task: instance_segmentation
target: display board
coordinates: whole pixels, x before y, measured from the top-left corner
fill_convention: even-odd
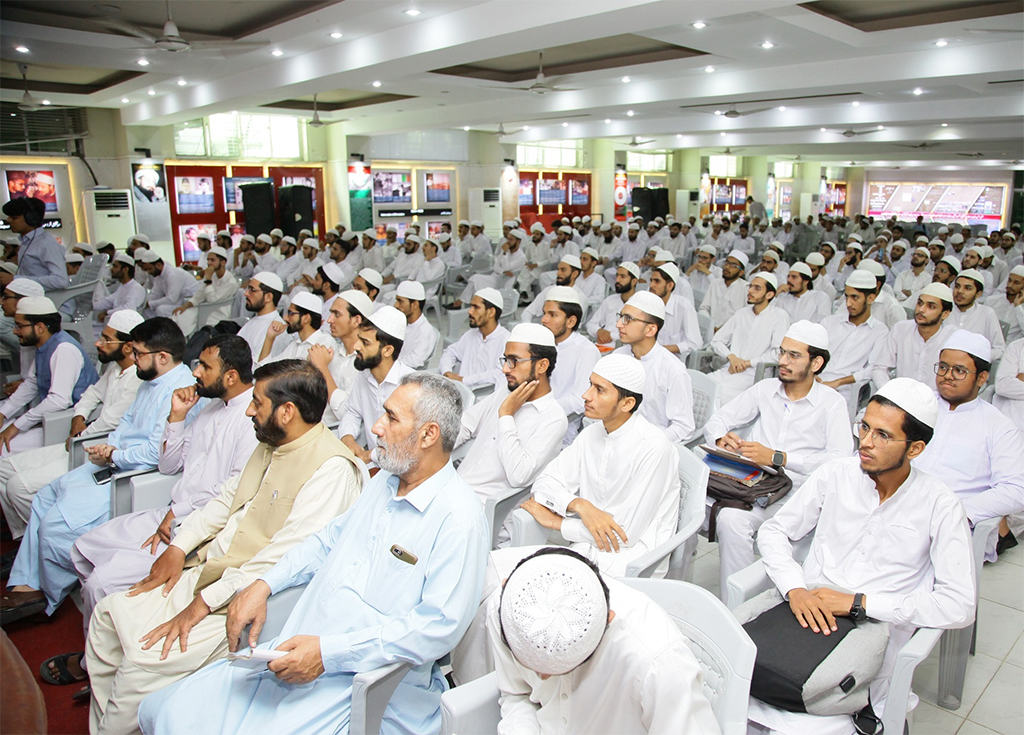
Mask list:
[[[372,175],[373,183],[373,202],[391,204],[412,202],[412,184],[410,172],[374,171]]]
[[[44,202],[46,212],[55,212],[59,210],[56,188],[56,181],[53,170],[22,170],[6,169],[5,174],[9,199],[28,198],[35,198]]]
[[[868,185],[868,215],[882,218],[895,217],[901,220],[914,220],[919,216],[932,221],[963,221],[973,223],[1001,223],[1004,219],[1007,201],[1007,185],[986,183],[940,184],[921,182],[892,183],[888,182],[873,182]]]

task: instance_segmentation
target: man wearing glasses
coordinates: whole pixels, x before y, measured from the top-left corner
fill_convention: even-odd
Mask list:
[[[178,326],[168,317],[156,317],[140,324],[130,331],[137,376],[143,381],[132,404],[106,441],[86,448],[88,461],[40,490],[33,501],[28,525],[8,582],[8,591],[3,595],[0,620],[4,624],[43,610],[51,616],[78,581],[70,555],[72,545],[77,538],[110,519],[110,476],[119,471],[156,468],[159,459],[160,445],[174,390],[194,384],[191,372],[181,361],[187,343]],[[202,406],[198,404],[189,413],[185,424],[189,425]]]
[[[943,479],[961,501],[972,526],[993,517],[1001,518],[1024,511],[1024,441],[1013,422],[989,403],[978,398],[987,381],[991,366],[992,348],[985,336],[966,330],[956,330],[945,343],[934,366],[939,409],[934,439],[913,463],[922,470]],[[990,538],[986,548],[986,561],[995,561],[998,553],[1016,544],[1004,520],[999,536]]]
[[[257,363],[271,324],[285,324],[277,312],[277,306],[283,294],[283,283],[277,274],[263,271],[256,274],[250,279],[244,291],[245,310],[253,315],[238,331],[238,336],[242,337],[251,347],[253,363]]]
[[[792,325],[786,333],[778,353],[778,380],[761,380],[718,410],[708,421],[704,429],[705,440],[762,465],[785,470],[796,490],[812,472],[828,460],[849,456],[853,450],[853,439],[849,427],[849,415],[846,400],[837,392],[816,381],[816,377],[826,366],[830,358],[828,333],[823,326],[803,320]],[[717,515],[721,589],[724,595],[727,577],[754,562],[754,540],[762,524],[777,513],[786,501],[782,500],[766,507],[756,504],[750,511],[723,507]],[[747,440],[742,438],[734,430],[752,421]]]

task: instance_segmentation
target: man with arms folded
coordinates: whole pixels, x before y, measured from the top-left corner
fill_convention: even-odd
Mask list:
[[[438,330],[430,324],[423,312],[426,296],[425,289],[420,282],[414,280],[401,282],[396,289],[395,307],[405,316],[407,324],[400,361],[413,369],[425,367],[433,354],[440,336]]]
[[[353,456],[320,422],[328,398],[323,378],[307,361],[291,360],[276,362],[256,370],[252,401],[247,410],[260,443],[240,474],[223,483],[216,498],[186,517],[167,550],[153,563],[150,573],[127,593],[105,597],[95,609],[86,645],[86,660],[92,686],[91,733],[138,733],[138,705],[145,696],[222,657],[228,647],[224,619],[221,613],[233,595],[270,569],[284,554],[350,508],[359,496],[361,481]],[[206,719],[218,708],[193,706],[188,707]],[[202,546],[200,554],[187,563],[185,558]],[[211,730],[208,724],[195,731]]]
[[[942,346],[956,329],[946,323],[953,308],[953,293],[947,285],[933,282],[924,288],[917,298],[913,320],[904,320],[893,327],[884,341],[877,344],[871,358],[873,386],[882,386],[890,380],[889,370],[895,369],[896,377],[909,377],[926,384],[934,384],[934,367]]]
[[[277,306],[283,294],[283,284],[279,276],[272,272],[260,271],[253,276],[244,290],[245,310],[253,316],[242,325],[237,334],[250,345],[253,363],[258,362],[272,323],[282,325],[279,332],[275,327],[275,334],[279,335],[286,325],[277,312]]]
[[[459,298],[448,308],[455,309],[460,309],[471,300],[471,296],[485,289],[499,290],[511,287],[516,277],[526,265],[526,257],[521,248],[521,243],[527,239],[526,232],[518,228],[510,231],[498,254],[494,259],[492,274],[484,274],[478,273],[469,277],[467,285]]]
[[[720,730],[703,689],[704,673],[675,622],[651,598],[614,579],[604,579],[593,562],[566,548],[544,548],[520,562],[501,587],[486,602],[490,648],[496,664],[501,720],[496,731],[501,735],[516,733],[618,734],[683,733],[690,735],[717,735]]]
[[[548,299],[545,303],[541,324],[553,333],[557,354],[558,373],[550,376],[551,387],[554,397],[570,421],[562,445],[571,443],[579,431],[584,411],[583,393],[587,390],[593,367],[600,358],[600,353],[594,344],[577,332],[584,311],[577,290],[566,287],[556,286],[548,291]]]
[[[508,390],[494,392],[464,411],[457,446],[467,441],[473,442],[457,471],[484,502],[489,496],[512,489],[531,486],[544,467],[558,455],[567,426],[566,415],[552,393],[550,375],[555,369],[558,355],[553,334],[543,325],[524,323],[516,326],[512,331],[501,359]],[[505,519],[495,519],[496,524]]]
[[[657,341],[665,322],[665,306],[662,300],[652,292],[638,292],[623,306],[618,323],[618,336],[623,345],[613,353],[639,360],[643,366],[646,377],[643,402],[638,412],[652,424],[662,429],[671,442],[684,443],[692,438],[695,426],[692,410],[692,389],[690,377],[683,363]]]
[[[758,544],[767,573],[802,625],[826,636],[835,630],[834,617],[855,614],[890,624],[888,645],[880,673],[871,685],[870,702],[876,715],[882,715],[895,656],[918,627],[958,629],[974,619],[976,594],[969,528],[964,508],[941,480],[920,470],[914,462],[931,439],[938,411],[933,391],[915,380],[898,378],[890,382],[873,397],[859,426],[860,446],[858,456],[832,460],[815,471],[772,520],[768,520],[759,531]],[[852,720],[846,715],[824,717],[778,710],[751,698],[749,713],[752,733],[777,732],[792,735],[854,735]],[[792,543],[814,532],[809,553],[802,565],[794,560]]]
[[[494,288],[484,288],[475,293],[470,303],[468,311],[469,328],[458,341],[443,350],[438,371],[446,377],[463,382],[473,389],[491,384],[497,386],[503,381],[498,368],[498,360],[502,353],[510,332],[498,322],[505,305],[502,295]]]
[[[745,253],[733,250],[727,257],[721,267],[721,277],[709,277],[709,284],[699,310],[711,317],[715,330],[721,329],[728,319],[747,303],[748,283],[743,277],[749,261]]]
[[[407,376],[387,401],[385,411],[374,426],[381,469],[352,508],[295,548],[238,595],[228,609],[227,634],[230,649],[255,645],[266,616],[266,601],[271,594],[300,584],[309,584],[277,638],[259,647],[287,652],[258,673],[221,661],[144,701],[140,714],[141,729],[150,735],[190,732],[260,732],[307,733],[348,732],[353,675],[399,662],[413,665],[388,704],[383,725],[387,732],[431,733],[440,731],[440,696],[447,687],[436,660],[449,652],[464,634],[479,604],[489,536],[480,503],[470,487],[456,473],[448,459],[459,432],[461,400],[456,388],[440,376],[417,372]],[[247,640],[240,639],[244,627],[252,622]]]
[[[972,527],[989,518],[1010,516],[1024,511],[1024,442],[1014,423],[988,402],[979,399],[979,393],[988,380],[992,357],[992,348],[983,336],[966,330],[957,330],[945,342],[934,367],[939,409],[934,437],[915,462],[916,467],[943,480],[961,501]],[[987,541],[986,560],[995,562],[998,539],[994,536]]]
[[[853,450],[847,403],[837,392],[817,382],[816,378],[829,362],[829,338],[823,326],[800,320],[789,328],[778,352],[778,379],[768,379],[755,384],[717,411],[708,421],[703,431],[706,441],[760,464],[784,470],[797,489],[811,472],[828,460],[848,456]],[[761,525],[786,503],[784,498],[768,507],[756,505],[750,510],[725,507],[719,511],[716,521],[720,555],[720,577],[723,596],[727,577],[754,562],[754,540]],[[750,440],[743,440],[733,430],[752,421]]]
[[[616,338],[618,314],[625,303],[636,293],[636,289],[640,276],[640,268],[636,263],[628,261],[620,264],[616,269],[613,287],[614,293],[605,298],[587,324],[587,331],[600,345],[611,345]]]
[[[817,375],[819,382],[836,390],[850,401],[853,383],[870,378],[872,367],[871,358],[876,346],[885,340],[890,330],[872,317],[872,306],[877,296],[877,281],[868,271],[857,271],[848,278],[845,285],[845,312],[828,316],[820,322],[827,332],[831,356],[828,365]]]

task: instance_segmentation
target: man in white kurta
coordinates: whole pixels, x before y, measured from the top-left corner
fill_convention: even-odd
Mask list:
[[[747,301],[748,282],[742,278],[749,261],[743,252],[735,251],[730,253],[721,266],[721,277],[710,277],[699,311],[710,316],[715,330],[721,329],[731,316],[744,307]]]
[[[703,429],[707,443],[735,452],[761,465],[783,468],[797,489],[812,471],[828,460],[847,456],[854,450],[846,401],[835,391],[816,381],[816,374],[828,361],[829,336],[821,326],[804,321],[793,325],[786,334],[778,353],[779,377],[757,383],[714,413]],[[786,497],[767,507],[755,504],[751,510],[723,507],[717,515],[717,539],[719,544],[721,589],[724,597],[727,577],[754,562],[754,540],[761,525],[780,510]],[[741,439],[734,430],[752,421],[747,440]]]
[[[510,332],[499,323],[500,312],[505,306],[503,298],[499,292],[492,288],[485,288],[474,294],[469,307],[469,329],[453,344],[444,349],[440,361],[439,372],[449,378],[461,381],[473,389],[489,385],[499,386],[503,382],[498,363]]]
[[[319,369],[327,384],[328,392],[328,410],[324,416],[330,415],[330,423],[341,419],[358,374],[355,365],[359,329],[370,314],[375,310],[368,296],[362,292],[351,289],[339,294],[332,304],[326,321],[331,335],[337,342],[337,347],[333,348],[321,345],[312,345],[306,358]]]
[[[359,496],[361,480],[354,458],[319,420],[326,403],[326,390],[318,372],[305,362],[289,361],[258,368],[250,411],[260,443],[241,473],[220,486],[218,496],[186,518],[166,551],[157,559],[149,575],[125,594],[106,596],[95,609],[85,648],[92,693],[89,730],[94,733],[137,733],[139,702],[149,694],[222,657],[228,646],[224,617],[220,613],[234,595],[270,569],[286,553],[350,508]],[[295,384],[277,406],[266,391],[274,382],[278,391]],[[185,569],[186,555],[202,546],[204,552],[198,565]],[[308,405],[308,415],[301,414],[296,402]]]
[[[812,283],[813,279],[810,268],[806,263],[798,262],[787,273],[785,286],[780,288],[783,292],[776,297],[775,306],[787,312],[791,322],[806,320],[819,324],[832,313],[832,302],[827,293],[813,289]]]
[[[557,361],[558,370],[553,373],[550,380],[553,395],[567,417],[569,423],[562,444],[567,445],[573,441],[580,428],[584,411],[583,393],[588,389],[590,376],[594,366],[600,358],[600,353],[595,344],[578,333],[583,313],[582,301],[575,289],[564,287],[555,287],[548,292],[549,300],[545,303],[541,324],[553,333],[558,356]]]
[[[136,512],[115,518],[85,534],[75,542],[71,553],[76,572],[82,584],[83,616],[86,626],[98,601],[109,594],[126,589],[146,576],[157,556],[165,551],[172,537],[174,520],[182,519],[214,498],[224,482],[239,474],[258,444],[246,412],[252,399],[252,372],[248,346],[234,334],[212,338],[204,347],[195,370],[196,385],[175,390],[161,444],[158,470],[165,475],[182,475],[171,491],[171,506]],[[210,399],[190,425],[185,424],[186,415],[202,399]]]
[[[466,287],[458,299],[453,303],[453,308],[460,308],[471,300],[472,295],[485,288],[492,288],[500,290],[511,288],[516,278],[526,265],[526,257],[521,247],[521,243],[526,241],[527,237],[526,232],[518,228],[511,231],[505,243],[501,247],[500,252],[495,256],[491,274],[478,273],[469,277]]]
[[[992,308],[1000,322],[1006,322],[1009,326],[1006,335],[1006,343],[1020,339],[1024,334],[1024,265],[1019,265],[1010,270],[1003,290],[988,296],[984,301],[985,305]]]
[[[956,278],[953,289],[954,306],[947,323],[956,329],[963,329],[982,335],[991,344],[991,356],[993,361],[1000,359],[1005,348],[1005,340],[999,320],[993,309],[980,302],[983,291],[979,272],[973,269],[965,269]]]
[[[274,273],[262,271],[252,277],[244,291],[245,310],[253,316],[242,325],[237,334],[250,345],[254,365],[258,362],[270,327],[274,323],[285,324],[277,312],[277,305],[282,297],[283,285],[279,277]]]
[[[688,281],[682,277],[675,263],[667,262],[656,265],[649,274],[650,292],[662,300],[665,308],[664,324],[658,333],[658,342],[677,358],[684,358],[689,352],[700,349],[704,343],[699,324]],[[689,298],[683,291],[690,293]]]
[[[898,300],[903,300],[927,286],[932,280],[931,272],[928,268],[929,262],[929,253],[927,248],[919,247],[913,251],[908,268],[897,275],[894,290]]]
[[[480,503],[449,462],[460,404],[456,390],[439,376],[419,373],[420,382],[402,386],[388,400],[388,415],[374,427],[386,451],[381,455],[382,470],[369,484],[351,510],[284,556],[233,602],[227,616],[232,648],[237,649],[242,628],[255,619],[272,593],[308,583],[277,638],[260,644],[260,648],[292,651],[257,672],[221,661],[144,701],[139,722],[148,735],[168,735],[186,732],[233,732],[327,733],[348,732],[354,674],[404,662],[411,665],[383,712],[382,732],[437,733],[441,726],[440,697],[447,687],[437,660],[449,652],[464,634],[479,603],[487,548],[487,530]],[[430,391],[433,403],[445,406],[437,415],[413,413],[421,391]],[[256,646],[259,625],[240,644]]]
[[[146,316],[170,316],[174,310],[195,294],[200,283],[188,272],[180,268],[169,266],[153,250],[142,250],[139,263],[142,270],[153,278],[153,284],[147,302]]]
[[[93,300],[93,308],[99,318],[103,318],[106,314],[121,310],[140,310],[146,302],[147,294],[146,290],[141,283],[135,279],[135,260],[125,252],[118,252],[114,257],[110,270],[111,277],[115,282],[120,284],[113,293]]]
[[[285,312],[283,323],[273,321],[268,328],[257,366],[261,366],[275,361],[291,359],[305,360],[311,346],[317,344],[335,348],[337,343],[330,335],[321,329],[323,303],[319,297],[307,292],[298,292],[294,297]]]
[[[878,389],[890,380],[889,371],[895,369],[895,377],[908,377],[926,384],[932,384],[934,380],[933,366],[937,361],[942,346],[955,329],[946,323],[953,308],[953,295],[951,289],[944,284],[932,282],[917,297],[913,319],[903,321],[891,328],[886,339],[876,345],[876,350],[872,355],[872,383]]]
[[[180,306],[173,310],[172,315],[185,335],[189,335],[196,330],[199,305],[228,301],[237,294],[239,286],[236,277],[227,270],[228,255],[222,248],[213,246],[207,254],[208,266],[202,274],[202,280],[195,293]],[[214,325],[230,318],[233,301],[229,301],[216,309],[207,318],[206,325]]]
[[[1024,338],[1011,342],[1007,347],[998,369],[995,384],[995,395],[992,401],[993,405],[1003,412],[1016,426],[1024,436]]]
[[[423,313],[423,308],[427,295],[424,287],[419,281],[409,280],[399,284],[396,290],[395,307],[405,316],[406,322],[405,335],[399,361],[413,369],[425,368],[433,355],[440,337],[438,330],[431,324]]]
[[[616,340],[618,314],[622,307],[635,293],[640,276],[640,268],[635,262],[623,262],[616,268],[613,286],[614,293],[603,300],[587,323],[587,331],[600,345],[611,345]]]

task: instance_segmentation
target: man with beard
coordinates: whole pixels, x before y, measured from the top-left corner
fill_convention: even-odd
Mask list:
[[[238,293],[238,282],[232,274],[226,270],[228,254],[221,247],[211,247],[207,254],[207,267],[202,274],[202,283],[193,296],[172,312],[172,317],[181,328],[184,334],[190,335],[196,330],[198,316],[198,305],[203,304],[210,304],[231,299]],[[213,325],[230,318],[233,301],[221,306],[209,315],[206,324]]]
[[[595,364],[601,357],[596,345],[578,333],[583,314],[582,300],[574,289],[557,285],[548,292],[541,324],[553,333],[559,368],[558,372],[550,377],[551,389],[555,398],[570,422],[563,441],[563,447],[571,443],[579,431],[584,409],[582,396],[589,386],[589,379]]]
[[[800,320],[788,328],[778,351],[778,380],[767,379],[755,384],[727,403],[710,418],[703,429],[706,441],[760,464],[784,470],[797,490],[810,473],[827,461],[850,455],[854,449],[846,401],[835,391],[819,383],[816,378],[829,362],[829,338],[824,326]],[[718,512],[716,520],[720,559],[720,588],[724,597],[727,577],[754,562],[754,541],[760,526],[784,505],[786,497],[767,507],[756,505],[750,510],[725,507]],[[752,421],[748,440],[742,439],[734,430]]]
[[[449,652],[465,632],[480,601],[488,534],[479,501],[448,460],[458,434],[462,400],[452,383],[436,375],[417,373],[407,376],[385,404],[385,414],[374,424],[381,470],[368,485],[350,511],[295,548],[238,595],[228,608],[227,635],[230,649],[256,645],[271,594],[305,583],[309,586],[288,617],[280,635],[259,648],[287,652],[258,674],[223,660],[148,698],[140,710],[141,729],[147,733],[271,731],[285,733],[348,732],[354,674],[402,661],[412,665],[388,703],[385,730],[421,733],[440,732],[440,696],[447,687],[437,659]],[[242,632],[252,622],[247,637]]]
[[[88,388],[75,405],[69,438],[84,434],[105,433],[113,431],[134,399],[141,382],[136,373],[130,331],[144,320],[136,311],[114,311],[95,344],[100,363],[106,366],[98,381]],[[63,440],[57,444],[23,452],[0,460],[0,501],[6,521],[14,539],[21,539],[30,515],[32,500],[39,489],[59,478],[68,468],[67,442]],[[96,409],[100,413],[94,421],[86,423]]]
[[[508,391],[497,390],[463,412],[457,446],[469,441],[474,442],[457,470],[484,503],[489,497],[530,486],[548,463],[558,455],[567,429],[566,414],[553,396],[550,377],[556,366],[558,354],[553,333],[543,325],[522,323],[513,328],[500,360]],[[500,537],[507,541],[510,529],[504,527]],[[494,518],[495,525],[503,525],[506,518]]]
[[[367,318],[374,310],[373,304],[364,293],[351,289],[341,293],[333,302],[327,319],[327,325],[331,335],[339,345],[334,347],[317,344],[310,347],[307,358],[323,375],[328,387],[328,403],[334,418],[340,420],[357,375],[355,364],[359,329]]]
[[[689,281],[692,290],[702,294],[706,293],[710,285],[710,279],[721,278],[722,269],[714,263],[717,249],[712,245],[702,245],[696,251],[696,258],[694,262],[686,271],[686,276]]]
[[[12,232],[20,237],[19,258],[19,273],[21,277],[36,281],[46,290],[62,289],[69,285],[64,260],[66,250],[51,233],[43,228],[46,204],[41,200],[31,197],[10,200],[3,205],[2,209],[6,221]]]
[[[419,250],[422,240],[418,235],[408,234],[405,238],[403,249],[387,267],[382,272],[384,291],[393,290],[397,284],[403,280],[412,279],[420,265],[424,260],[424,256]]]
[[[583,304],[586,304],[586,298],[581,287],[576,285],[582,270],[582,265],[580,257],[573,255],[565,255],[558,264],[555,274],[555,284],[543,289],[533,301],[523,311],[520,316],[524,322],[533,322],[539,319],[543,313],[544,303],[548,300],[547,295],[551,288],[558,286],[570,287],[577,291]]]
[[[633,262],[623,262],[615,270],[614,293],[605,298],[595,313],[587,323],[587,330],[590,335],[595,338],[598,344],[605,345],[612,344],[615,338],[618,314],[622,307],[636,292],[636,288],[640,275],[640,270],[637,264]]]
[[[23,380],[11,396],[0,404],[0,458],[43,446],[43,417],[66,409],[78,402],[87,389],[99,379],[91,360],[79,342],[61,329],[61,316],[51,300],[42,296],[29,296],[18,300],[14,317],[14,331],[21,347],[34,348],[34,361],[23,375]],[[22,415],[16,416],[23,409],[27,409]]]
[[[516,279],[516,289],[527,298],[532,291],[532,287],[540,273],[537,268],[549,262],[550,249],[545,237],[544,225],[536,223],[531,227],[530,242],[524,244],[523,250],[526,257],[526,263]]]
[[[277,312],[277,306],[283,294],[283,281],[273,272],[259,272],[250,279],[244,291],[245,310],[253,315],[239,330],[237,336],[241,337],[249,344],[253,362],[257,362],[264,346],[271,325],[276,324],[282,325],[280,330],[275,328],[275,338],[284,330],[285,324]]]
[[[319,297],[307,292],[298,292],[293,298],[284,315],[284,322],[274,321],[268,327],[257,365],[263,365],[278,360],[305,359],[311,346],[315,344],[322,344],[333,348],[336,344],[331,336],[321,330],[323,303]],[[288,336],[278,339],[286,331]]]
[[[898,299],[905,299],[931,282],[932,278],[927,269],[929,261],[929,253],[927,248],[919,247],[912,252],[909,268],[900,272],[896,279],[894,290]]]
[[[463,382],[472,389],[490,384],[500,386],[501,378],[498,362],[510,332],[498,322],[505,304],[500,292],[492,288],[484,288],[475,293],[470,303],[468,316],[470,329],[463,334],[458,341],[443,350],[438,371],[445,377]]]
[[[786,277],[786,284],[780,288],[780,293],[776,300],[776,305],[788,313],[792,322],[804,319],[818,324],[832,313],[832,301],[825,292],[814,290],[812,270],[805,262],[797,262],[790,269]]]
[[[90,731],[106,733],[138,732],[138,704],[147,695],[224,656],[228,647],[223,611],[232,597],[270,569],[286,553],[350,508],[361,491],[361,476],[354,457],[320,421],[327,402],[326,386],[320,372],[306,361],[289,359],[258,368],[247,414],[251,419],[259,443],[240,473],[220,485],[216,497],[184,519],[167,550],[154,561],[150,573],[127,593],[107,596],[95,608],[86,645],[86,660],[92,688]],[[191,552],[202,547],[204,552],[186,562]],[[218,708],[200,708],[205,718]]]
[[[953,289],[954,307],[947,322],[955,328],[967,330],[984,336],[991,347],[991,357],[993,361],[1000,359],[1005,349],[1005,340],[998,317],[993,309],[979,301],[984,289],[984,283],[981,271],[971,268],[965,268],[956,278]]]
[[[359,330],[354,368],[362,374],[357,376],[342,417],[338,431],[342,441],[359,459],[368,464],[374,461],[372,454],[376,444],[376,435],[372,431],[374,424],[384,411],[384,403],[407,374],[414,371],[398,360],[401,353],[406,332],[406,317],[394,307],[381,306],[368,315]]]
[[[987,298],[984,303],[992,309],[1000,321],[1008,323],[1009,327],[1006,337],[1007,344],[1017,340],[1024,336],[1024,265],[1017,265],[1010,270],[1005,284],[1004,293],[995,293]]]
[[[969,529],[963,507],[943,481],[918,469],[913,461],[930,445],[938,411],[932,390],[910,379],[895,379],[873,397],[858,428],[860,443],[858,456],[833,460],[818,468],[775,516],[760,528],[758,544],[766,572],[802,626],[826,635],[836,630],[834,617],[851,615],[889,623],[889,637],[883,667],[870,686],[870,703],[876,715],[882,716],[895,655],[919,627],[956,629],[970,624],[974,617],[976,594]],[[853,733],[850,715],[820,716],[782,711],[751,699],[748,715],[756,724],[749,727],[750,733]],[[793,543],[814,536],[804,563],[795,561]]]
[[[951,289],[944,284],[934,282],[923,288],[917,298],[913,319],[900,322],[893,327],[884,341],[877,344],[871,358],[872,368],[871,378],[874,385],[883,387],[890,379],[889,371],[895,368],[896,377],[908,377],[921,382],[933,382],[933,366],[937,361],[941,347],[955,329],[946,323],[953,309],[953,294]]]
[[[148,305],[143,315],[149,317],[158,316],[167,317],[186,300],[194,295],[200,284],[186,271],[180,268],[166,266],[162,258],[155,252],[147,249],[139,251],[139,260],[141,269],[154,280],[148,299]]]
[[[187,367],[180,362],[187,342],[174,321],[162,316],[140,323],[131,332],[137,375],[143,381],[132,404],[104,443],[86,447],[88,462],[65,474],[39,491],[33,501],[29,522],[8,582],[9,590],[3,597],[1,620],[5,623],[45,609],[50,616],[78,581],[70,556],[72,544],[78,537],[110,519],[110,474],[120,471],[155,468],[158,464],[160,443],[173,391],[194,382]],[[193,409],[185,421],[190,424],[199,410]]]
[[[135,278],[135,261],[131,256],[120,251],[114,257],[110,267],[110,274],[113,281],[120,284],[113,293],[98,299],[93,299],[93,309],[97,312],[96,319],[101,322],[106,321],[107,314],[121,310],[138,310],[145,304],[147,296],[146,290]]]
[[[744,277],[749,261],[746,255],[739,251],[731,251],[722,264],[720,277],[709,277],[709,284],[699,308],[699,312],[707,314],[711,318],[715,330],[721,329],[729,319],[748,302],[749,283]]]

